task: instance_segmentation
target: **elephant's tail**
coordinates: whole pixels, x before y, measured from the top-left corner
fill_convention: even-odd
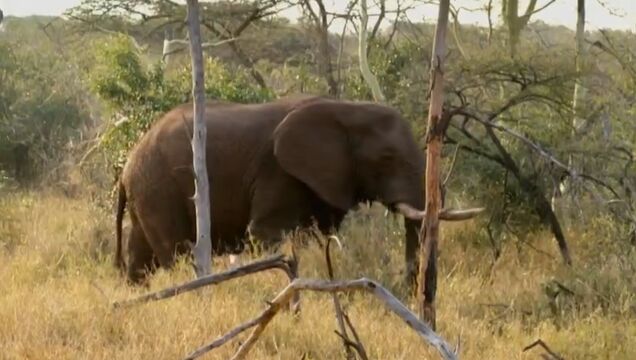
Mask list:
[[[115,262],[115,266],[122,270],[124,269],[124,263],[122,255],[122,224],[126,205],[127,199],[125,190],[124,186],[121,181],[119,181],[118,198],[116,220],[116,234],[117,238],[116,247]]]

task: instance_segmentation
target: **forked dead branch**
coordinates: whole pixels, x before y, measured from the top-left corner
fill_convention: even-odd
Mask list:
[[[255,344],[273,318],[293,300],[301,291],[326,292],[335,295],[340,292],[369,292],[382,302],[385,306],[399,317],[425,341],[435,348],[443,360],[454,359],[458,358],[450,345],[412,312],[384,287],[375,281],[365,278],[355,280],[335,281],[296,278],[277,295],[263,312],[256,317],[236,327],[229,332],[189,354],[185,359],[195,359],[216,348],[220,347],[248,329],[254,328],[248,338],[241,345],[231,359],[244,359]],[[209,285],[216,285],[229,280],[270,269],[282,269],[291,278],[291,270],[290,261],[282,255],[278,255],[214,275],[205,276],[183,284],[139,297],[114,303],[114,307],[118,308],[146,303],[171,297]],[[359,337],[354,332],[355,342],[360,345]],[[355,332],[349,321],[349,328]]]
[[[385,288],[375,281],[365,278],[342,281],[330,281],[299,278],[295,280],[279,293],[269,305],[258,317],[240,325],[221,338],[227,338],[230,333],[234,336],[248,328],[255,327],[247,339],[239,348],[231,359],[233,360],[244,359],[255,344],[273,318],[285,307],[297,292],[306,291],[335,293],[342,292],[353,292],[360,291],[370,293],[380,300],[385,306],[399,317],[425,341],[435,348],[443,359],[454,359],[458,358],[449,344],[422,321]],[[194,359],[214,348],[207,344],[190,355],[185,359]],[[224,343],[228,340],[222,342],[217,339],[214,343]]]

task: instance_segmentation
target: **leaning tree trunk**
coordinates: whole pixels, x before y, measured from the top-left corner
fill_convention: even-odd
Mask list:
[[[207,130],[204,118],[205,114],[204,71],[200,29],[199,8],[198,0],[187,0],[187,18],[190,37],[190,44],[192,63],[193,95],[194,101],[194,112],[192,146],[195,189],[194,200],[196,212],[196,243],[193,248],[195,275],[199,277],[209,274],[211,270],[211,238],[210,234],[211,228],[209,185],[206,163],[206,148]]]
[[[359,66],[363,78],[371,90],[374,100],[380,102],[385,102],[385,98],[378,81],[375,75],[371,71],[368,63],[367,42],[367,34],[368,36],[367,27],[368,23],[367,0],[360,0],[359,6],[360,10],[360,16],[361,22],[359,32],[358,52],[359,56]]]
[[[437,273],[436,262],[436,255],[439,233],[439,213],[441,209],[440,170],[442,143],[448,119],[442,119],[444,96],[444,80],[442,68],[446,51],[446,34],[450,4],[450,0],[440,0],[438,19],[436,27],[431,65],[431,97],[429,109],[426,142],[427,147],[426,154],[426,182],[425,191],[426,195],[425,210],[425,216],[421,231],[420,238],[425,240],[420,252],[419,286],[420,318],[427,322],[435,329],[435,307],[434,302],[435,298]]]

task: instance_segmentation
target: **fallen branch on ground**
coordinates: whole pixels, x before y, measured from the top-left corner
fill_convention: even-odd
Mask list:
[[[294,279],[292,268],[295,266],[283,255],[278,255],[265,259],[256,261],[246,265],[233,269],[219,273],[205,276],[179,285],[135,298],[116,302],[112,305],[116,308],[124,307],[154,301],[165,299],[209,285],[215,285],[225,281],[251,274],[271,269],[278,269],[282,270],[286,273],[290,280]]]
[[[371,293],[377,298],[383,302],[386,307],[397,315],[423,339],[437,350],[443,359],[457,359],[457,355],[453,351],[450,345],[427,325],[405,306],[392,294],[377,282],[366,278],[361,278],[356,280],[342,281],[330,281],[303,279],[296,279],[278,294],[265,310],[257,317],[237,327],[211,343],[200,348],[185,358],[194,359],[217,347],[222,345],[242,332],[250,328],[255,327],[246,341],[244,341],[231,359],[235,360],[244,359],[262,334],[269,323],[281,309],[285,307],[297,292],[303,291],[326,292],[332,293],[343,292],[363,291]]]
[[[537,340],[523,349],[523,353],[537,346],[539,346],[543,348],[554,360],[564,360],[564,358],[559,355],[551,350],[545,342],[544,342],[540,339]]]

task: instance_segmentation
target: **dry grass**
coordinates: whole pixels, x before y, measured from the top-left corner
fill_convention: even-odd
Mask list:
[[[114,216],[88,202],[42,193],[4,195],[0,200],[0,359],[179,359],[192,350],[260,312],[287,281],[278,271],[226,283],[207,291],[183,295],[169,300],[116,311],[109,307],[110,302],[140,294],[144,290],[126,287],[110,262]],[[537,359],[541,351],[537,348],[522,354],[522,348],[540,337],[566,359],[636,359],[636,252],[621,240],[611,239],[611,233],[592,230],[570,235],[577,266],[572,270],[562,267],[559,262],[514,241],[508,241],[500,260],[493,267],[491,252],[483,246],[483,234],[474,223],[444,227],[441,249],[438,306],[439,332],[452,343],[461,342],[461,357],[465,359]],[[402,248],[398,224],[385,221],[376,208],[351,219],[341,234],[345,248],[334,255],[339,278],[352,278],[364,275],[382,282],[400,297],[414,304],[401,286]],[[329,296],[310,294],[303,297],[303,312],[298,319],[286,313],[274,320],[252,354],[253,359],[315,359],[343,359]],[[343,299],[372,359],[435,359],[438,355],[375,300],[362,295],[353,295]],[[301,252],[303,276],[325,278],[324,260],[320,248],[312,244]],[[150,289],[157,289],[191,277],[190,268],[182,262],[175,271],[158,273],[152,280]],[[547,233],[528,234],[526,240],[549,253],[557,254]],[[232,343],[206,356],[210,359],[227,359],[237,346]],[[562,294],[551,299],[556,281],[571,289],[575,295]],[[605,222],[600,219],[589,229],[603,229]],[[215,270],[225,267],[226,259],[217,259]]]

